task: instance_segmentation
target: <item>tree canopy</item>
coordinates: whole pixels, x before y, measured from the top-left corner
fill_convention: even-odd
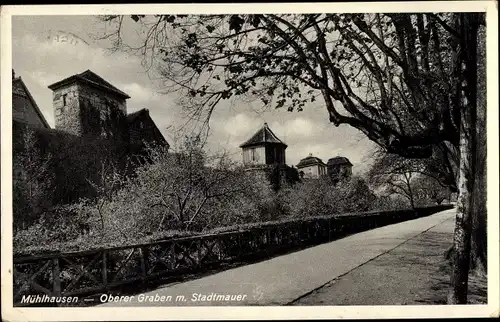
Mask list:
[[[134,15],[130,17],[144,34],[143,41],[138,47],[124,43],[122,28],[126,16],[105,16],[101,18],[116,27],[104,37],[111,39],[116,49],[124,49],[142,56],[145,64],[159,71],[164,81],[166,91],[179,91],[193,118],[207,122],[218,102],[236,95],[242,95],[260,99],[264,105],[301,111],[317,99],[323,99],[330,119],[334,125],[347,124],[353,126],[390,152],[412,157],[431,155],[431,145],[440,142],[447,142],[453,146],[458,146],[459,109],[457,104],[461,91],[454,79],[459,76],[455,67],[462,43],[457,31],[460,14],[314,14],[308,15],[288,14],[238,15],[164,15],[150,16]]]

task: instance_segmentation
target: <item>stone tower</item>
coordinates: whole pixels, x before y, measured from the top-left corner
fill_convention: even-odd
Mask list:
[[[53,92],[53,104],[55,116],[55,129],[79,136],[91,136],[112,139],[118,141],[128,141],[128,136],[126,99],[130,98],[127,94],[121,91],[90,70],[69,77],[51,85],[49,87]]]
[[[264,123],[263,127],[256,132],[252,137],[240,146],[243,151],[243,162],[245,166],[256,166],[281,165],[285,165],[285,151],[288,146],[276,136],[269,127],[267,123]]]

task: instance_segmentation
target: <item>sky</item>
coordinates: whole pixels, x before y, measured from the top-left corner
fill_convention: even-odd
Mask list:
[[[99,75],[119,89],[131,96],[127,101],[127,109],[129,113],[145,108],[149,109],[152,118],[169,143],[174,146],[178,139],[174,129],[185,123],[181,108],[176,102],[177,97],[175,93],[161,94],[162,89],[160,85],[149,78],[141,64],[140,58],[120,52],[110,53],[106,49],[109,44],[95,39],[94,35],[102,33],[104,25],[92,16],[14,16],[12,20],[13,48],[12,62],[16,75],[22,78],[41,110],[49,124],[54,128],[54,114],[52,104],[52,93],[48,86],[53,83],[89,69]],[[302,112],[289,112],[285,110],[264,110],[257,102],[249,103],[239,99],[230,101],[223,101],[218,105],[210,123],[211,129],[206,148],[213,152],[225,150],[238,162],[242,157],[239,145],[248,139],[267,122],[274,133],[289,146],[286,151],[286,164],[295,165],[310,154],[320,158],[326,163],[328,159],[337,156],[347,157],[353,165],[353,174],[363,174],[370,166],[370,156],[376,146],[360,132],[346,125],[336,127],[328,121],[328,113],[319,100],[306,106]]]

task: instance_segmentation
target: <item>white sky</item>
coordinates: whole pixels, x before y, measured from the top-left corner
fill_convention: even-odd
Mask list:
[[[128,113],[144,108],[148,108],[153,119],[171,145],[175,135],[171,129],[185,121],[180,117],[180,108],[175,102],[176,98],[175,94],[163,95],[157,93],[162,90],[149,79],[140,63],[139,58],[120,53],[109,54],[104,50],[105,44],[93,40],[90,35],[102,29],[102,25],[97,25],[95,17],[87,16],[14,16],[12,20],[13,46],[13,67],[17,75],[21,76],[49,123],[53,128],[54,120],[51,91],[47,86],[64,78],[90,69],[132,97],[127,101]],[[288,112],[284,110],[274,110],[262,111],[262,106],[247,103],[239,100],[221,102],[213,116],[211,123],[212,131],[207,143],[208,150],[216,151],[222,149],[228,150],[235,160],[241,160],[241,152],[238,146],[246,140],[266,122],[277,136],[288,144],[286,155],[287,164],[295,165],[310,153],[327,161],[330,157],[344,156],[350,159],[354,166],[353,173],[365,172],[374,145],[358,131],[348,126],[334,127],[328,120],[326,109],[320,100],[305,107],[304,112]],[[68,41],[61,41],[65,36]],[[85,41],[78,40],[74,35]]]

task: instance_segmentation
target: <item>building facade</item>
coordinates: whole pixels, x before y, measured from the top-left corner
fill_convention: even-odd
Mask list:
[[[275,165],[286,165],[285,151],[288,146],[276,136],[269,127],[267,123],[264,123],[263,127],[258,130],[251,138],[239,146],[242,150],[243,160],[243,164],[247,167],[257,167]]]
[[[339,157],[330,158],[327,163],[327,173],[333,182],[339,182],[344,180],[348,180],[352,175],[352,164],[346,157],[342,157],[338,156]]]
[[[128,130],[126,117],[127,113],[127,109],[126,100],[131,97],[121,91],[91,71],[88,70],[82,73],[73,75],[47,87],[53,91],[53,106],[55,118],[55,129],[60,130],[78,136],[90,136],[108,138],[118,141],[126,142],[128,139]]]
[[[320,158],[316,157],[309,153],[309,156],[305,158],[300,160],[296,167],[298,168],[299,173],[302,178],[307,178],[311,179],[315,178],[319,178],[327,174],[327,166]]]

